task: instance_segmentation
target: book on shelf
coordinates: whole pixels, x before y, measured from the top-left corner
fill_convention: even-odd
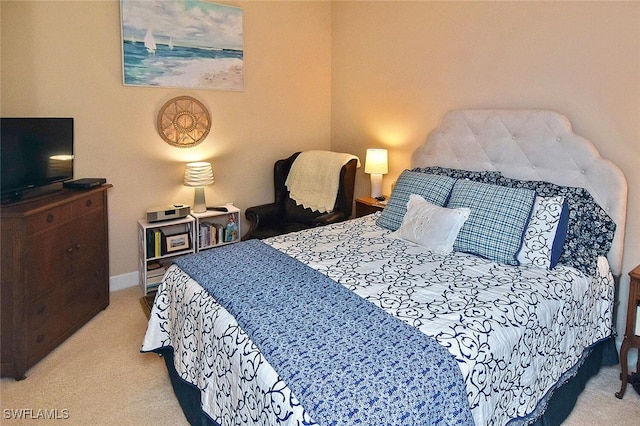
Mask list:
[[[158,229],[147,229],[147,239],[146,244],[147,252],[146,254],[148,258],[160,257],[161,253],[161,231]]]
[[[162,267],[158,268],[152,269],[147,268],[147,278],[155,277],[160,276],[160,277],[164,276],[165,272],[166,272],[166,268]]]
[[[152,229],[147,229],[146,232],[146,258],[150,258],[154,257],[154,242],[155,240]]]
[[[147,292],[149,292],[156,291],[159,286],[161,282],[162,281],[155,283],[147,283],[147,288],[146,286]]]
[[[162,283],[163,275],[159,275],[157,276],[153,276],[151,277],[147,276],[147,286],[155,284],[159,284],[161,281]]]
[[[206,248],[239,240],[237,220],[235,215],[232,214],[228,215],[226,224],[220,223],[220,217],[218,217],[218,221],[206,222],[203,221],[199,223],[198,236],[198,246],[201,248]]]
[[[217,244],[217,234],[216,225],[213,223],[206,223],[202,222],[204,223],[200,223],[200,231],[199,236],[200,234],[199,247],[205,247],[212,246]]]
[[[206,246],[209,238],[208,233],[207,224],[203,223],[199,223],[199,237],[198,246],[201,247]]]
[[[147,266],[147,270],[154,270],[164,268],[164,265],[159,261],[161,260],[156,260],[158,261],[153,261],[148,263]]]
[[[637,336],[640,336],[640,305],[638,305],[636,306],[635,325],[635,330],[634,334]]]

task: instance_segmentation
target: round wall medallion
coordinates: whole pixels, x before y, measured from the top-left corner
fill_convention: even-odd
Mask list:
[[[192,147],[203,141],[210,131],[211,121],[209,113],[207,109],[201,102],[194,98],[189,96],[180,96],[170,100],[163,105],[158,114],[157,123],[157,129],[159,134],[163,140],[171,145],[179,147]]]

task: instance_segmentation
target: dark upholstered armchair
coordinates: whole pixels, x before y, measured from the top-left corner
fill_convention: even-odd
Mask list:
[[[333,211],[326,213],[321,213],[299,205],[289,196],[289,192],[285,184],[289,172],[294,161],[300,153],[298,152],[288,158],[275,161],[274,171],[275,202],[248,208],[245,212],[245,216],[249,223],[249,231],[244,235],[243,240],[255,238],[261,239],[317,226],[340,222],[350,218],[352,210],[357,159],[353,159],[344,165],[340,171],[339,187],[335,204]]]

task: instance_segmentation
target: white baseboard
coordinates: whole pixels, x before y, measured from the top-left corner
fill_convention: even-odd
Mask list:
[[[109,282],[110,292],[121,290],[139,285],[138,278],[138,271],[110,277]]]

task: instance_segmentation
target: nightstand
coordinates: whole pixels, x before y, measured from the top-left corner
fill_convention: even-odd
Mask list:
[[[629,349],[634,348],[640,350],[640,314],[640,264],[629,273],[630,277],[629,294],[625,335],[621,346],[620,355],[621,375],[622,383],[620,391],[615,394],[617,398],[621,399],[624,395],[629,378],[628,369],[628,353]],[[640,355],[636,365],[636,374],[640,374]]]
[[[378,211],[382,211],[385,207],[389,197],[386,197],[385,201],[382,203],[372,197],[368,196],[356,198],[355,205],[355,216],[356,218],[364,216]]]

